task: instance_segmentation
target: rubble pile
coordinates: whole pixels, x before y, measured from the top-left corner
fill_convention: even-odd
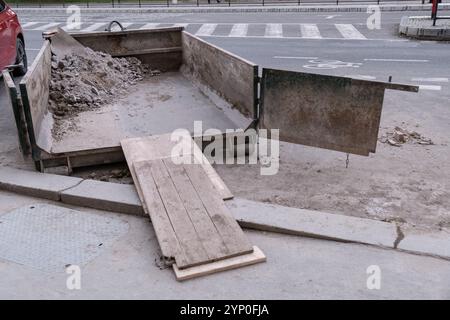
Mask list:
[[[405,129],[399,127],[395,127],[392,131],[389,131],[384,135],[380,138],[380,142],[384,143],[388,143],[390,145],[399,147],[406,143],[414,143],[424,145],[430,145],[434,144],[430,138],[426,138],[419,133],[415,131],[409,131]]]
[[[58,59],[54,55],[52,59],[52,77],[50,87],[50,91],[49,108],[55,119],[76,115],[80,112],[91,110],[113,101],[113,99],[125,94],[128,87],[143,79],[147,75],[155,75],[160,73],[157,71],[152,71],[138,59],[133,57],[127,58],[114,58],[110,55],[102,52],[93,51],[91,48],[86,48],[86,55],[73,55]]]

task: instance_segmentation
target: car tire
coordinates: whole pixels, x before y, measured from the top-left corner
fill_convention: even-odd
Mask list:
[[[27,58],[25,48],[25,46],[23,42],[20,38],[17,38],[16,43],[16,59],[15,64],[20,66],[14,69],[13,74],[16,76],[22,76],[26,74],[28,68],[27,65]]]

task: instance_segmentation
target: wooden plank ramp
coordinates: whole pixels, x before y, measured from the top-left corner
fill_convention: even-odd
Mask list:
[[[121,142],[131,172],[145,211],[151,218],[160,247],[165,260],[174,263],[173,267],[178,280],[184,280],[199,276],[261,262],[266,259],[259,249],[255,250],[250,243],[223,201],[225,187],[219,190],[217,184],[222,181],[210,164],[206,168],[200,150],[189,135],[180,140],[182,146],[194,145],[191,151],[172,152],[175,143],[170,141],[170,135],[128,139]],[[210,179],[216,176],[220,179]]]

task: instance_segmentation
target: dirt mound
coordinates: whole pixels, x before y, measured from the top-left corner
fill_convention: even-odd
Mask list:
[[[113,58],[108,54],[94,51],[86,47],[86,50],[89,55],[86,57],[80,55],[66,56],[59,60],[52,61],[52,78],[50,88],[50,111],[57,117],[73,116],[80,112],[94,109],[110,102],[115,98],[125,94],[128,87],[143,79],[146,74],[152,74],[146,65],[142,64],[137,58]]]
[[[55,121],[52,133],[54,138],[58,140],[64,135],[67,130],[76,130],[76,121],[73,121],[80,112],[98,109],[102,106],[110,103],[126,94],[128,88],[148,76],[158,75],[160,71],[150,69],[138,59],[133,57],[121,58],[114,58],[109,54],[95,51],[89,48],[85,48],[83,54],[66,55],[62,58],[52,57],[52,74],[49,97],[49,109]],[[70,123],[63,120],[71,119]]]

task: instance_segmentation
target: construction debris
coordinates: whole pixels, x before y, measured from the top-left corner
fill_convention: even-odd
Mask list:
[[[87,55],[67,55],[63,58],[58,60],[54,55],[52,59],[52,77],[50,87],[49,104],[50,110],[56,118],[58,117],[73,116],[81,112],[91,110],[113,101],[113,99],[125,94],[128,87],[143,79],[145,75],[153,75],[159,72],[149,72],[148,67],[135,57],[123,58],[114,58],[110,55],[102,52],[96,52],[89,48],[85,48]]]
[[[378,140],[383,143],[387,143],[393,146],[399,147],[406,143],[411,143],[425,145],[432,145],[434,144],[431,139],[427,138],[423,136],[419,133],[415,131],[409,131],[404,129],[397,126],[391,131],[389,131]]]

